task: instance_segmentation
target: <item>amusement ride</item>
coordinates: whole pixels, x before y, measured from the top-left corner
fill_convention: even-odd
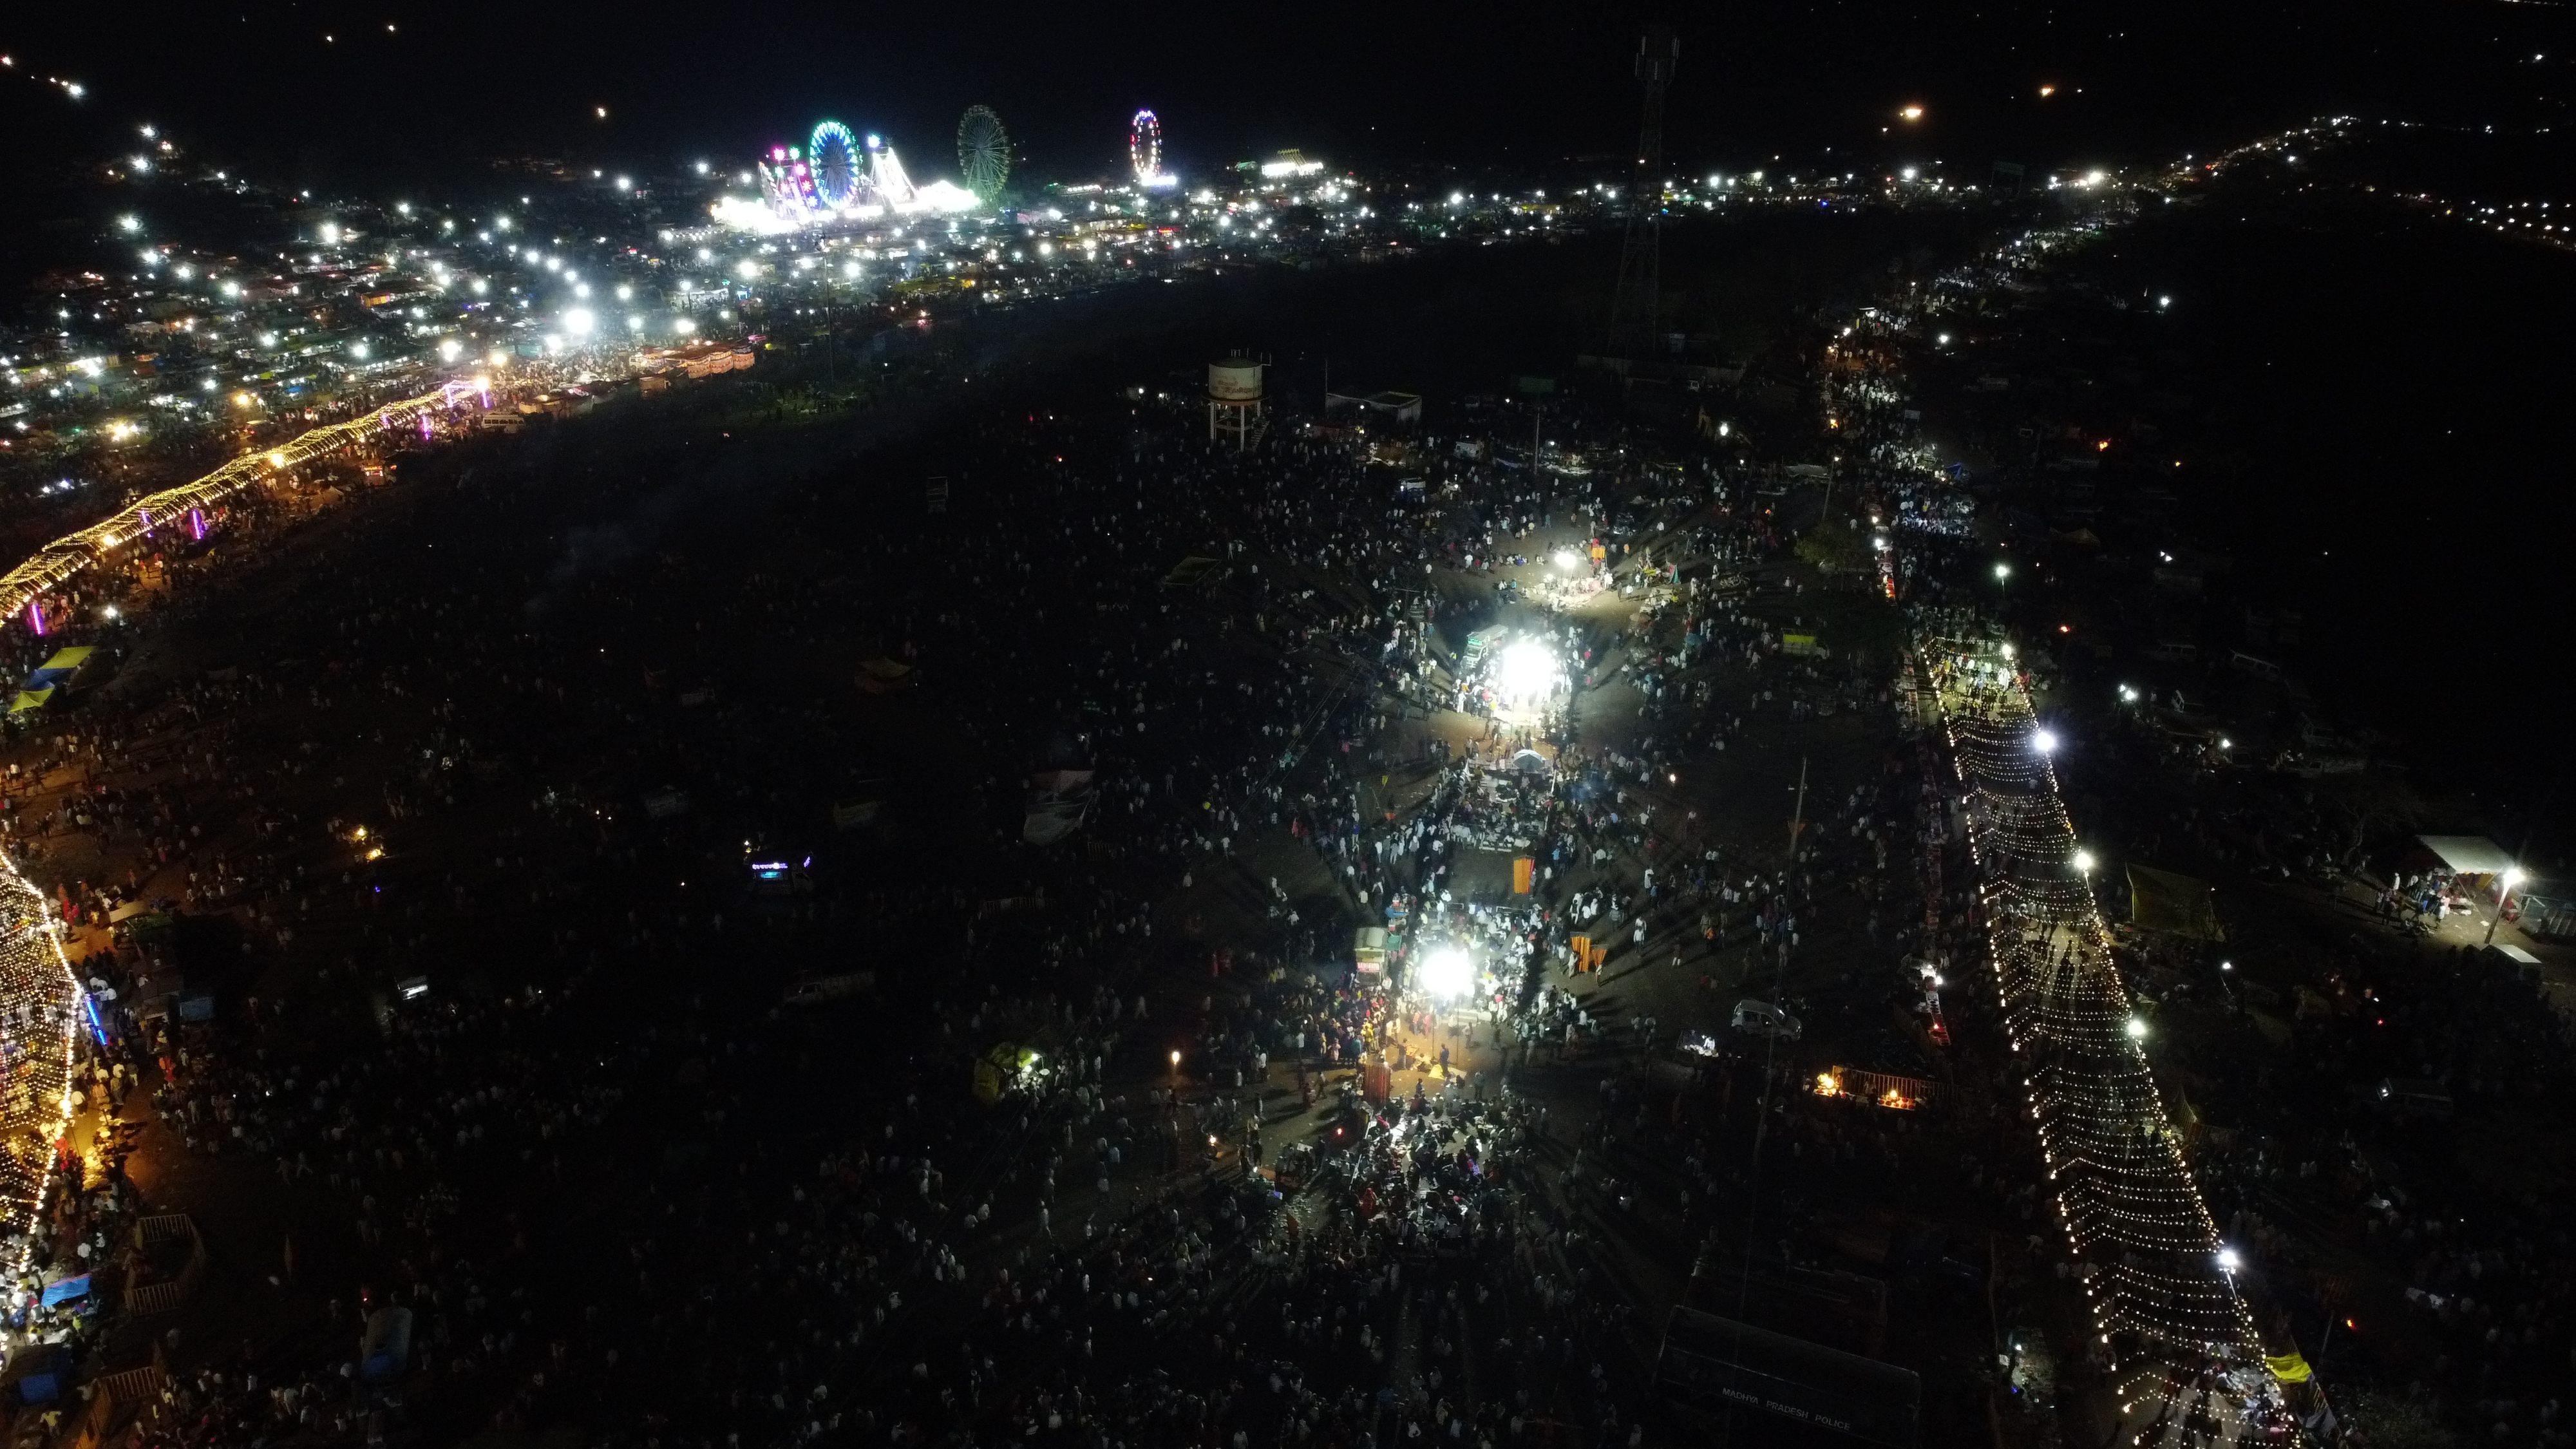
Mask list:
[[[1161,127],[1155,111],[1141,108],[1130,121],[1129,155],[1133,175],[1138,184],[1151,187],[1167,186],[1175,183],[1178,178],[1163,169]]]
[[[835,119],[817,123],[803,146],[774,144],[757,169],[765,207],[722,201],[714,208],[717,219],[749,229],[786,230],[837,221],[866,220],[887,214],[960,213],[976,210],[986,203],[978,192],[942,179],[916,186],[892,147],[876,134],[861,137]],[[999,122],[988,109],[977,107],[990,120],[995,144],[1000,145]]]
[[[999,197],[1010,169],[1009,138],[998,115],[984,104],[970,106],[961,120],[957,138],[959,168],[967,186],[975,195],[989,202]]]

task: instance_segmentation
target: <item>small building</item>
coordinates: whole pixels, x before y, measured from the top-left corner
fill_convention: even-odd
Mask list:
[[[1788,1427],[1829,1430],[1886,1449],[1910,1449],[1920,1440],[1921,1384],[1918,1374],[1880,1361],[1688,1307],[1673,1308],[1653,1375],[1654,1389],[1667,1401],[1698,1415],[1767,1414],[1789,1421]]]

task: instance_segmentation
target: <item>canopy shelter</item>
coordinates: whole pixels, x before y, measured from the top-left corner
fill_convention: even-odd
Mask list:
[[[1182,560],[1161,580],[1161,587],[1168,590],[1209,590],[1223,580],[1230,571],[1214,558],[1191,554]]]
[[[864,692],[880,695],[903,691],[916,682],[915,671],[911,666],[878,654],[862,661],[856,679],[857,686]]]
[[[1041,846],[1056,844],[1082,825],[1094,795],[1093,770],[1053,770],[1034,773],[1029,778],[1029,799],[1024,818],[1023,838],[1026,843]]]
[[[84,645],[61,649],[30,674],[9,708],[9,714],[14,715],[43,708],[59,693],[69,689],[95,650]]]
[[[2131,923],[2139,929],[2196,940],[2218,942],[2226,939],[2215,910],[2213,889],[2208,882],[2185,875],[2132,864],[2125,867],[2131,893]]]
[[[2433,855],[2450,874],[2465,876],[2497,876],[2512,867],[2513,859],[2486,837],[2442,835],[2418,835],[2417,842]]]

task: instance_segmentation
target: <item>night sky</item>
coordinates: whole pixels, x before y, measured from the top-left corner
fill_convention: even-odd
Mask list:
[[[21,75],[59,74],[88,86],[76,108],[39,83],[0,87],[18,166],[39,167],[116,140],[142,119],[305,183],[360,189],[421,184],[495,154],[533,153],[601,167],[734,159],[827,115],[885,133],[929,175],[946,168],[958,113],[977,102],[999,110],[1036,179],[1101,174],[1121,164],[1127,116],[1146,105],[1163,116],[1170,158],[1184,171],[1296,146],[1351,167],[1614,164],[1636,134],[1636,89],[1628,68],[1644,20],[1674,22],[1685,47],[1667,127],[1675,169],[1947,163],[1963,178],[2002,158],[2041,167],[2153,158],[2219,146],[2326,111],[2488,124],[2563,114],[2576,9],[2544,4],[2223,5],[1823,4],[1642,9],[1637,7],[640,5],[615,7],[302,3],[162,8],[54,7],[0,36]],[[1893,121],[1906,104],[1928,108],[1919,127]]]

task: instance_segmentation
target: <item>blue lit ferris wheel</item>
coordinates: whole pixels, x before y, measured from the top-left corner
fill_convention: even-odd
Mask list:
[[[806,156],[816,202],[825,210],[838,210],[851,204],[858,196],[868,177],[866,154],[854,132],[838,121],[824,120],[815,127],[809,139]]]

